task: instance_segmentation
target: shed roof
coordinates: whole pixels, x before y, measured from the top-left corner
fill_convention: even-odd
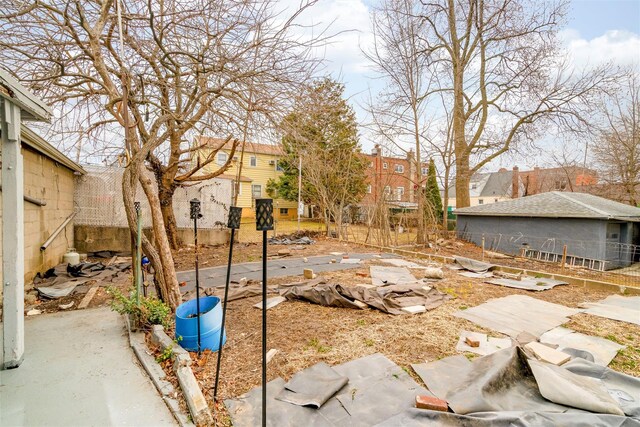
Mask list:
[[[617,219],[627,221],[640,222],[640,208],[616,202],[590,194],[580,193],[558,192],[554,191],[495,203],[457,209],[454,211],[458,215],[486,216],[525,217],[577,218],[606,219]]]
[[[73,161],[66,156],[33,131],[22,124],[21,129],[21,143],[64,166],[75,172],[82,174],[86,173],[85,169],[77,163]]]
[[[52,114],[50,108],[41,100],[30,92],[8,73],[0,68],[0,97],[8,99],[19,107],[22,111],[22,120],[49,121]]]

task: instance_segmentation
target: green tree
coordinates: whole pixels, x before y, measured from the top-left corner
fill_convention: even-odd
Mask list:
[[[291,200],[298,200],[298,175],[300,158],[302,163],[302,199],[305,203],[314,205],[325,222],[328,234],[333,223],[340,237],[345,210],[349,206],[359,202],[366,191],[365,175],[366,161],[360,150],[355,113],[343,97],[344,85],[329,78],[323,78],[311,83],[295,104],[294,110],[284,118],[280,128],[283,133],[282,142],[284,154],[279,163],[285,173],[276,180],[271,180],[267,186],[268,194]]]
[[[425,202],[426,209],[430,210],[432,217],[437,221],[441,216],[443,207],[437,180],[434,159],[430,159],[428,171],[428,177],[425,190],[426,204]]]

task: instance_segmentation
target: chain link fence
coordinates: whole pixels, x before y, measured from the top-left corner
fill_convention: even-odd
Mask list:
[[[87,174],[78,178],[75,188],[74,201],[77,214],[74,220],[75,224],[81,225],[105,227],[129,227],[124,209],[122,194],[122,186],[123,168],[117,167],[85,166]],[[230,180],[220,179],[212,179],[201,183],[197,183],[176,189],[173,199],[173,206],[178,228],[187,228],[192,227],[189,212],[191,199],[196,198],[202,202],[202,209],[203,218],[198,221],[199,228],[207,229],[222,228],[226,227],[228,208],[231,202],[232,184]],[[141,202],[143,222],[144,227],[151,227],[151,216],[148,202],[140,185],[137,186],[135,199]]]

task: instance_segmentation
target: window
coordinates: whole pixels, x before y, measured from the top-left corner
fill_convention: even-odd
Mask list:
[[[383,162],[383,166],[382,164],[383,169],[388,169],[388,164],[387,162]]]
[[[284,170],[278,161],[276,163],[276,171],[280,171],[280,172],[284,171]]]
[[[389,186],[385,186],[384,189],[384,194],[386,195],[390,195],[391,193],[391,187]]]
[[[367,185],[367,193],[370,194],[372,193],[372,187],[371,185]]]
[[[477,190],[477,183],[472,183],[471,185],[471,189],[475,190],[476,188]]]
[[[280,208],[280,215],[288,215],[289,213],[289,209],[287,208]]]
[[[232,189],[231,187],[232,193],[232,199],[235,198],[236,185],[236,181],[234,180],[233,179],[231,183],[232,185]],[[242,182],[238,183],[238,195],[241,195],[242,193]]]
[[[254,199],[261,198],[262,194],[262,190],[261,185],[258,185],[254,184],[251,186],[252,192],[252,198]]]
[[[395,164],[397,165],[394,165],[394,169],[396,173],[404,173],[404,166],[399,164]]]
[[[483,205],[483,199],[479,199],[478,202],[479,205]]]
[[[428,168],[424,167],[422,167],[421,170],[421,174],[424,176],[428,175]]]
[[[217,155],[217,164],[219,165],[223,165],[227,162],[228,158],[228,157],[227,153],[223,152],[219,152]]]
[[[256,167],[257,165],[257,157],[255,156],[251,156],[250,159],[250,166],[252,167]]]
[[[403,188],[405,187],[397,187],[396,190],[397,199],[399,202],[402,198],[404,194],[405,189]]]

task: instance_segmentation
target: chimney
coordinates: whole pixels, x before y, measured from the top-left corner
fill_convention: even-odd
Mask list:
[[[519,168],[516,166],[513,167],[512,180],[512,192],[511,197],[514,198],[518,198],[520,195],[520,190],[519,192],[520,184]]]
[[[542,192],[542,190],[540,182],[539,175],[540,168],[536,166],[530,175],[529,181],[529,185],[530,189],[529,194],[537,194]]]

